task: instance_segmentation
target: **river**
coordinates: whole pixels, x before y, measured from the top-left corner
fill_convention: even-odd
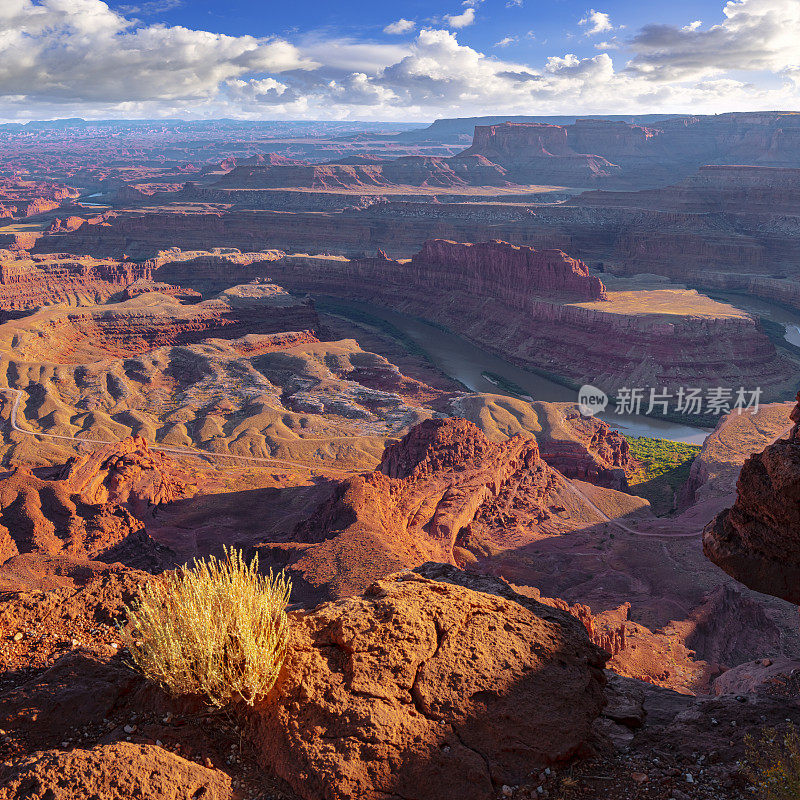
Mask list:
[[[714,299],[729,303],[754,315],[764,317],[784,326],[785,332],[784,337],[791,345],[800,346],[800,312],[789,307],[776,304],[766,300],[739,293],[711,292],[705,292]]]
[[[494,375],[518,387],[531,399],[552,402],[577,402],[576,391],[535,373],[512,364],[486,351],[457,335],[443,330],[422,320],[371,304],[337,298],[320,298],[320,310],[325,312],[325,301],[330,300],[336,307],[335,313],[346,317],[352,309],[354,322],[363,322],[363,315],[387,322],[417,344],[426,354],[432,363],[444,373],[475,392],[521,396],[506,389],[486,376]],[[654,437],[701,445],[711,430],[648,417],[644,415],[619,415],[613,412],[597,415],[626,435]]]

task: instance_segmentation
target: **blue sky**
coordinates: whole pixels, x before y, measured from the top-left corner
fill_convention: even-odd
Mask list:
[[[744,109],[797,108],[800,104],[800,0],[673,0],[667,3],[592,0],[476,0],[381,2],[362,0],[269,2],[231,0],[0,0],[0,118],[177,116],[207,118],[217,116],[276,119],[345,119],[428,120],[436,117],[504,113],[559,114],[685,112],[705,113]]]
[[[384,27],[400,18],[416,21],[418,28],[426,25],[434,27],[448,15],[457,15],[465,9],[461,2],[430,2],[426,0],[386,3],[364,0],[343,0],[336,2],[321,0],[295,0],[291,2],[254,2],[246,0],[193,0],[180,3],[162,2],[109,2],[112,8],[124,10],[139,9],[137,15],[147,20],[230,34],[282,35],[292,39],[313,33],[327,38],[339,36],[371,41],[396,42],[396,36],[383,33]],[[576,52],[592,53],[592,42],[582,37],[578,22],[586,17],[593,4],[577,0],[524,0],[519,4],[505,0],[486,0],[476,5],[475,23],[461,29],[459,40],[483,51],[491,51],[496,43],[507,37],[520,37],[507,51],[519,58],[551,55],[553,47],[569,47]],[[719,22],[723,4],[717,0],[674,0],[656,3],[631,0],[596,1],[594,5],[602,12],[608,13],[615,26],[623,25],[631,33],[649,23],[660,23],[681,26],[698,19]]]

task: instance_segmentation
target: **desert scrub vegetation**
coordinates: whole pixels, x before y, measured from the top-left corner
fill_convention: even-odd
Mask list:
[[[673,510],[675,494],[688,479],[692,461],[701,450],[699,446],[669,440],[644,437],[626,437],[630,448],[630,453],[639,465],[628,478],[631,492],[650,501],[655,513],[666,514]]]
[[[790,723],[780,730],[770,728],[763,730],[759,738],[749,736],[745,737],[746,757],[744,765],[745,773],[754,786],[758,800],[797,800],[800,796],[800,730]]]
[[[120,632],[135,664],[145,676],[160,683],[175,695],[204,694],[212,704],[221,707],[243,702],[250,705],[268,693],[274,684],[285,657],[288,638],[287,607],[292,586],[284,574],[266,576],[258,572],[258,556],[246,564],[241,551],[225,549],[225,559],[211,557],[152,580],[141,589],[138,597],[127,610],[129,624]]]

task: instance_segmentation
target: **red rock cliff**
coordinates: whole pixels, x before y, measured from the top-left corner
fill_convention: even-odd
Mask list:
[[[763,451],[750,457],[743,465],[737,485],[737,498],[733,507],[720,513],[705,527],[702,546],[706,555],[730,575],[754,590],[780,597],[792,603],[800,603],[800,442],[779,440]]]
[[[456,285],[477,295],[491,295],[515,307],[524,307],[526,295],[564,295],[574,299],[587,300],[606,299],[605,287],[598,277],[590,275],[586,264],[558,250],[537,250],[531,247],[513,245],[500,241],[469,244],[437,239],[426,242],[420,252],[413,257],[407,267],[409,277],[421,287],[425,285],[443,288]]]
[[[298,545],[281,545],[298,555],[288,563],[298,597],[310,600],[344,596],[361,591],[373,581],[393,571],[435,561],[454,564],[461,560],[464,531],[477,519],[481,531],[491,531],[501,537],[516,527],[517,517],[528,532],[535,529],[537,523],[550,518],[549,506],[559,504],[554,495],[564,486],[564,479],[540,458],[536,440],[515,436],[502,443],[489,442],[477,426],[463,419],[430,419],[413,428],[401,441],[387,448],[378,470],[342,481],[334,495],[294,532]],[[263,545],[266,556],[274,555],[279,545]]]

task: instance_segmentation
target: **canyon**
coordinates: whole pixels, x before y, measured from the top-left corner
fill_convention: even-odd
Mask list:
[[[589,273],[586,265],[557,250],[538,250],[497,241],[469,245],[433,239],[408,261],[394,261],[381,253],[377,258],[348,260],[334,257],[286,256],[259,266],[253,253],[251,269],[261,269],[292,290],[368,300],[437,322],[514,362],[566,377],[577,385],[590,382],[615,394],[620,386],[663,386],[671,389],[690,380],[700,386],[736,381],[762,386],[768,396],[791,390],[794,367],[786,354],[778,353],[751,316],[691,291],[670,289],[608,292],[598,277]],[[198,279],[189,274],[186,265],[165,264],[163,268],[171,281],[187,286]],[[619,351],[609,347],[608,342],[619,342]]]
[[[145,260],[181,241],[185,249],[237,248],[243,251],[278,249],[288,252],[333,253],[356,258],[380,249],[395,257],[410,257],[431,237],[471,242],[498,239],[542,249],[558,248],[605,272],[623,275],[653,273],[706,288],[739,290],[797,305],[797,169],[754,166],[704,167],[677,185],[635,192],[592,191],[557,202],[548,202],[548,194],[508,195],[461,197],[350,193],[272,191],[273,204],[239,198],[233,207],[214,195],[216,207],[193,200],[146,210],[112,210],[71,232],[5,234],[5,246],[22,246],[35,252],[71,252],[103,257],[128,255]],[[252,190],[255,197],[266,193]]]
[[[209,120],[69,121],[0,125],[0,797],[76,798],[82,795],[323,800],[413,798],[649,797],[653,800],[744,800],[752,795],[747,738],[800,719],[796,519],[799,446],[786,440],[800,360],[788,330],[799,322],[800,114],[767,112],[598,118],[500,117],[411,124]],[[119,633],[142,585],[230,548],[292,579],[288,655],[273,690],[251,708],[212,712],[200,697],[173,696],[131,667]],[[614,412],[624,387],[761,390],[760,407],[658,419]],[[610,395],[601,420],[576,403],[582,383]],[[637,421],[658,422],[668,440],[637,438]],[[437,353],[414,326],[443,334]]]

